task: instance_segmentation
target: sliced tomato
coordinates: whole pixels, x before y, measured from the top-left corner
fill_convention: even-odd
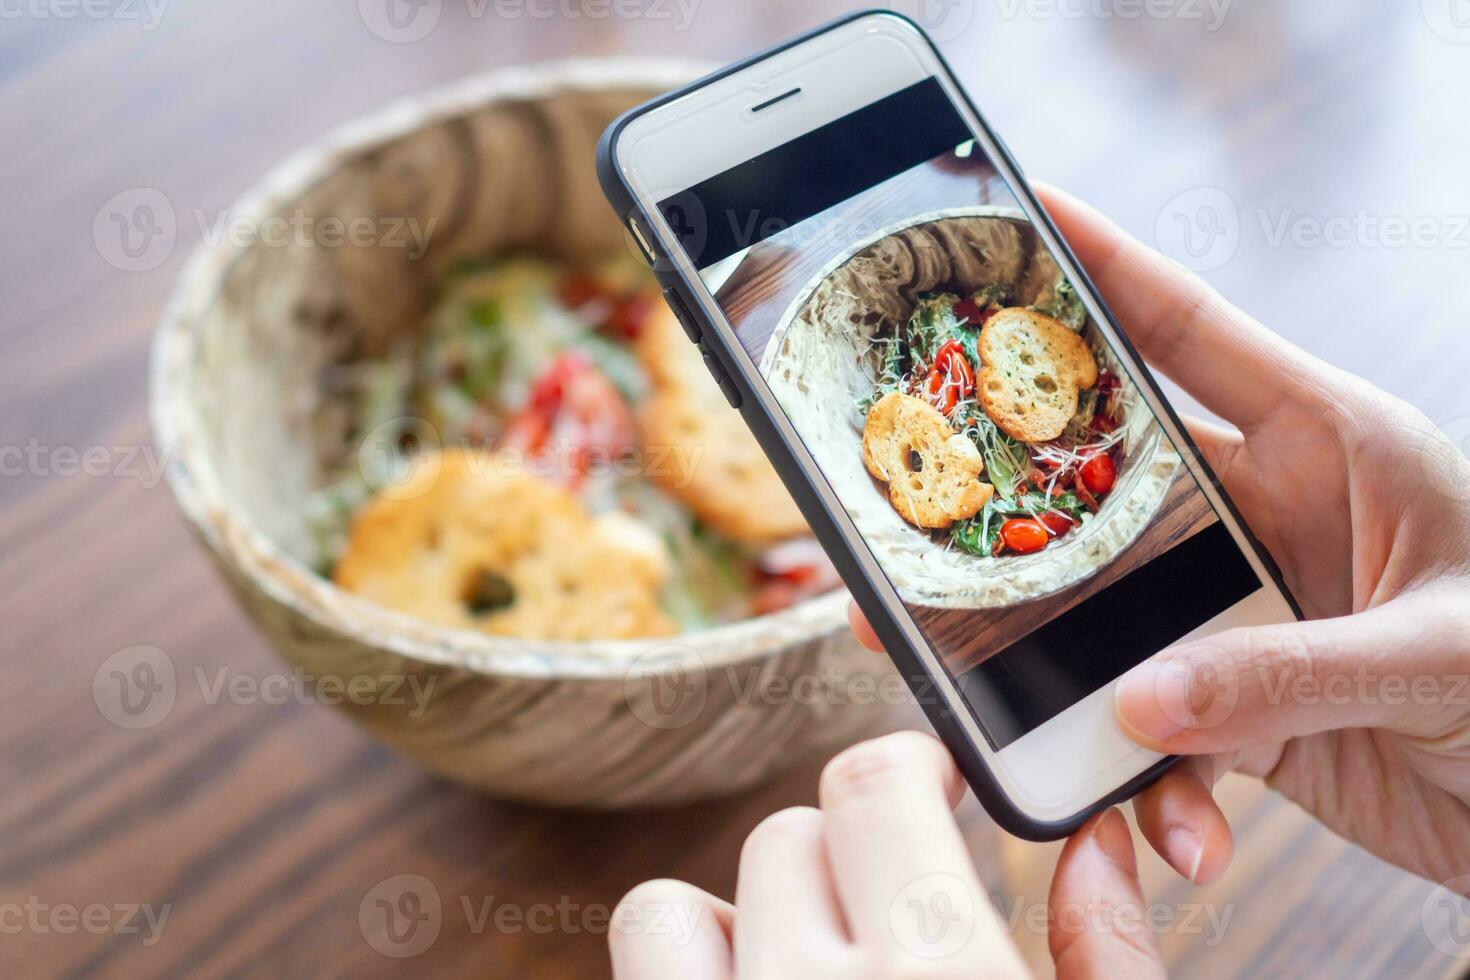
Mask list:
[[[1093,495],[1100,496],[1111,491],[1116,481],[1116,467],[1110,454],[1103,453],[1092,458],[1082,465],[1079,472],[1081,480]]]
[[[1038,518],[1039,522],[1045,526],[1054,536],[1059,537],[1067,533],[1074,525],[1073,521],[1067,514],[1054,510],[1043,512]]]
[[[925,390],[928,396],[928,401],[946,415],[953,411],[959,399],[958,389],[947,381],[937,368],[931,371],[926,381]]]
[[[936,354],[934,362],[934,369],[939,371],[960,385],[962,396],[966,396],[973,392],[975,383],[973,369],[965,354],[963,346],[959,340],[951,340],[942,345]]]
[[[934,359],[933,365],[926,380],[925,390],[929,397],[929,401],[947,415],[952,412],[958,401],[971,395],[974,390],[974,372],[960,342],[952,339],[940,347]]]
[[[600,455],[607,460],[625,453],[633,445],[634,427],[631,413],[616,387],[580,351],[567,351],[554,358],[533,381],[526,405],[509,421],[502,435],[501,446],[534,454],[550,447],[560,460],[558,471],[569,486],[577,487]]]
[[[1020,554],[1034,553],[1044,549],[1050,540],[1050,536],[1044,526],[1037,520],[1029,518],[1012,518],[1003,524],[999,534],[1007,549]]]

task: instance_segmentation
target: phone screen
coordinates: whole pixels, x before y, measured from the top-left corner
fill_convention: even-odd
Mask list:
[[[956,683],[991,746],[999,751],[1073,706],[1145,658],[1184,637],[1244,622],[1277,600],[1242,553],[1139,391],[1139,386],[937,80],[928,78],[668,197],[658,205],[760,374],[922,634]]]

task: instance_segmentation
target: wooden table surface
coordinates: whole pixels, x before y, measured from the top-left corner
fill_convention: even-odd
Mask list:
[[[0,320],[0,638],[6,681],[0,694],[0,975],[432,974],[549,977],[605,975],[601,916],[639,879],[674,874],[730,896],[740,840],[772,809],[813,800],[816,768],[810,765],[751,795],[672,812],[598,815],[541,811],[485,800],[420,772],[323,707],[250,700],[210,705],[200,690],[182,691],[167,720],[133,731],[102,718],[91,689],[107,657],[136,644],[165,650],[183,674],[278,676],[281,664],[251,630],[178,518],[149,454],[144,402],[148,335],[185,254],[236,192],[294,147],[396,95],[494,66],[561,56],[630,52],[732,58],[843,10],[832,2],[661,3],[644,19],[591,18],[592,7],[429,0],[439,24],[419,41],[391,42],[368,29],[376,0],[72,3],[7,4],[0,31],[3,316]],[[1235,3],[1214,26],[1209,4],[1175,4],[1172,18],[1120,16],[1143,5],[956,1],[939,27],[953,61],[1031,175],[1071,186],[1148,240],[1194,232],[1195,259],[1228,295],[1294,340],[1418,404],[1460,438],[1470,434],[1470,397],[1465,387],[1470,135],[1470,38],[1443,3]],[[1198,892],[1143,858],[1149,894],[1180,917],[1162,941],[1175,975],[1445,975],[1465,966],[1434,946],[1420,916],[1431,887],[1338,840],[1253,782],[1231,778],[1220,789],[1238,832],[1236,864],[1221,882]],[[445,903],[439,939],[415,960],[388,959],[364,940],[357,912],[376,884],[401,873],[427,877]],[[161,190],[182,215],[177,244],[158,267],[134,273],[106,241],[108,201],[137,187]],[[1042,901],[1056,848],[1002,842],[971,800],[961,818],[1007,912]],[[528,915],[519,929],[481,923],[482,910],[506,904]],[[1021,927],[1015,935],[1045,976],[1044,935]],[[1407,246],[1391,235],[1391,225],[1416,220],[1429,236]],[[133,906],[168,915],[156,933]]]

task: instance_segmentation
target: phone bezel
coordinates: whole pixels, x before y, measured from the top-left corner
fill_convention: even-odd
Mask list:
[[[682,190],[673,186],[643,193],[633,186],[620,153],[624,137],[660,110],[697,113],[697,95],[788,50],[843,31],[862,38],[866,28],[899,26],[903,36],[912,41],[926,71],[939,79],[1075,285],[1084,293],[1091,313],[1135,378],[1140,390],[1247,559],[1294,617],[1301,616],[1272,561],[1251,535],[1211,471],[1189,442],[1182,424],[1029,187],[1005,144],[996,136],[923,31],[908,18],[886,11],[865,11],[840,19],[630,111],[609,127],[599,147],[598,169],[605,191],[625,221],[635,221],[658,250],[653,266],[661,281],[674,288],[714,342],[709,345],[742,395],[742,411],[864,610],[915,691],[926,686],[940,696],[918,698],[988,810],[1011,832],[1031,839],[1050,839],[1070,833],[1094,811],[1128,797],[1161,774],[1175,760],[1137,749],[1136,765],[1117,781],[1094,779],[1062,804],[1040,805],[1014,789],[1002,754],[991,750],[949,675],[930,648],[763,381],[734,336],[730,326],[655,206],[660,191]],[[858,99],[851,109],[872,100]],[[1106,694],[1111,684],[1091,697]]]

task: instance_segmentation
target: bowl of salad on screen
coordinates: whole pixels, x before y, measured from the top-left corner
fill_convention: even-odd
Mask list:
[[[1048,595],[1084,579],[1106,565],[1134,540],[1160,504],[1181,462],[1079,297],[1019,209],[985,206],[928,214],[881,233],[830,263],[803,290],[767,346],[761,367],[848,511],[907,602],[944,609],[998,607]],[[811,404],[845,404],[845,413],[812,412]]]

